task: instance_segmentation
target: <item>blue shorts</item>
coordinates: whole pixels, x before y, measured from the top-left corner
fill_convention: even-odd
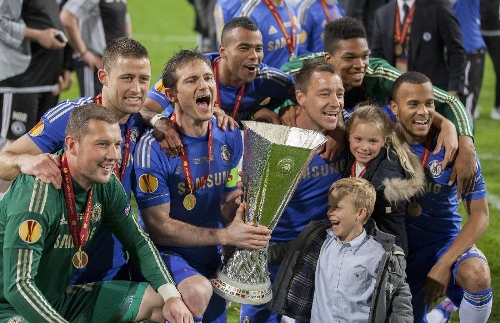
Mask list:
[[[428,310],[428,306],[423,299],[423,288],[427,275],[431,269],[445,252],[449,249],[454,240],[450,240],[445,242],[439,242],[418,250],[410,252],[407,261],[407,280],[411,289],[413,310],[415,322],[426,322],[425,315]],[[456,284],[456,278],[459,265],[465,260],[471,258],[479,258],[487,262],[487,260],[483,253],[474,245],[461,255],[452,267],[452,275],[446,294],[447,297],[451,299],[456,306],[460,305],[463,295],[463,289]]]
[[[204,274],[194,268],[183,258],[178,254],[171,252],[167,253],[160,250],[160,254],[163,260],[170,272],[176,284],[177,285],[186,278],[196,275],[201,275],[209,279],[210,279],[215,271],[209,275]],[[216,323],[226,323],[226,300],[214,293],[210,300],[207,308],[203,316],[203,323],[213,322]],[[207,272],[209,270],[205,269],[203,271]]]

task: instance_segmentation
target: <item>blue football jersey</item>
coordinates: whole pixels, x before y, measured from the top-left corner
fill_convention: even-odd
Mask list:
[[[250,119],[251,113],[261,105],[266,105],[272,100],[275,102],[281,102],[295,97],[294,92],[294,80],[292,76],[275,68],[270,67],[265,64],[261,63],[258,68],[257,74],[253,82],[246,83],[243,97],[235,119],[238,121]],[[232,115],[237,96],[242,87],[230,87],[222,84],[217,80],[220,91],[221,103],[221,107],[228,115]],[[160,76],[149,91],[147,97],[155,101],[162,106],[167,116],[173,114],[173,109],[164,92],[164,87]],[[219,53],[209,53],[204,55],[213,62],[220,58]]]
[[[230,20],[235,17],[240,8],[247,0],[217,0],[215,5],[214,12],[216,30],[217,46],[220,45],[222,30],[225,24]]]
[[[122,244],[118,240],[107,227],[101,226],[92,242],[88,247],[87,252],[94,261],[90,262],[84,269],[78,269],[70,284],[78,284],[99,281],[105,281],[113,279],[121,268],[126,262],[126,258]],[[63,148],[65,144],[65,131],[71,111],[76,107],[95,102],[93,97],[84,97],[73,101],[66,100],[61,102],[56,106],[45,113],[39,122],[28,134],[35,144],[45,153],[53,153]],[[121,133],[123,140],[121,147],[123,156],[123,151],[125,144],[125,133],[127,126],[130,130],[130,151],[129,158],[122,181],[121,181],[129,200],[131,194],[132,182],[135,180],[132,175],[132,159],[135,148],[140,136],[144,128],[141,115],[137,113],[130,116],[125,124],[120,124]]]
[[[437,163],[442,161],[444,156],[444,148],[437,154],[431,154],[436,146],[437,134],[430,149],[431,153],[425,167],[427,183],[425,189],[425,194],[413,201],[419,204],[422,212],[414,211],[411,201],[408,207],[406,221],[410,254],[412,250],[416,250],[438,241],[452,239],[457,236],[461,228],[462,217],[458,212],[459,201],[457,199],[457,187],[456,183],[450,186],[448,184],[453,167],[449,165],[443,170]],[[476,162],[477,172],[475,186],[472,192],[465,196],[462,196],[463,201],[468,201],[486,198],[486,189],[479,161],[476,156]],[[421,144],[409,144],[414,153],[422,159],[425,149],[425,145]]]
[[[324,30],[325,26],[329,21],[324,8],[319,0],[302,0],[298,7],[298,18],[302,28],[301,39],[299,46],[299,55],[320,52],[324,51]],[[328,11],[331,21],[345,16],[344,10],[338,5],[334,3],[324,3]]]
[[[283,242],[293,240],[310,221],[323,220],[327,219],[328,201],[328,190],[334,182],[342,178],[347,163],[345,151],[340,156],[330,162],[325,161],[316,153],[306,169],[296,189],[272,233],[271,242]]]
[[[294,39],[293,53],[288,49],[285,36],[278,22],[273,15],[271,11],[262,0],[249,0],[241,8],[236,15],[248,17],[255,22],[262,34],[264,46],[264,57],[263,62],[272,67],[279,68],[293,57],[297,57],[300,40],[301,29],[294,6],[288,4],[286,0],[284,6],[274,6],[278,14],[289,37]],[[293,37],[292,28],[295,24],[295,37]]]
[[[91,103],[94,103],[94,98],[88,97],[84,97],[73,101],[66,100],[61,102],[56,106],[45,113],[39,122],[28,134],[28,135],[41,150],[45,153],[52,153],[64,148],[65,142],[65,131],[69,118],[70,113],[75,107]],[[130,150],[129,159],[127,163],[127,167],[123,176],[122,183],[129,199],[132,185],[132,178],[131,174],[132,168],[132,156],[141,133],[144,131],[144,127],[141,115],[137,113],[131,115],[125,124],[120,124],[121,133],[123,141],[121,145],[122,153],[123,158],[123,150],[125,146],[125,131],[127,126],[130,130]],[[118,163],[121,166],[122,161]]]
[[[213,146],[212,155],[209,163],[207,135],[200,137],[192,137],[181,134],[183,142],[186,148],[195,189],[196,205],[191,211],[183,207],[183,199],[190,192],[182,165],[181,157],[170,157],[165,154],[150,132],[146,133],[141,139],[135,156],[134,165],[135,174],[137,181],[137,190],[136,199],[139,210],[163,204],[170,203],[170,217],[196,226],[215,228],[222,227],[221,201],[224,193],[236,189],[235,182],[230,181],[231,185],[227,185],[231,177],[231,170],[237,166],[242,155],[242,143],[241,132],[237,129],[233,131],[228,130],[224,131],[217,127],[216,120],[212,117],[212,136]],[[194,247],[168,247],[159,245],[158,250],[163,251],[173,251],[179,254],[185,259],[196,269],[220,262],[220,255],[218,251],[218,246]]]

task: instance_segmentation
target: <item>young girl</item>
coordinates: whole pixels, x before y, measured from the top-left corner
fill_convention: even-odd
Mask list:
[[[396,244],[402,248],[407,255],[408,250],[406,230],[404,221],[407,202],[414,196],[423,192],[423,188],[425,181],[425,174],[418,157],[412,153],[408,145],[399,137],[394,124],[383,110],[376,106],[368,105],[356,109],[347,124],[346,130],[348,138],[350,152],[346,169],[346,177],[363,177],[372,183],[376,189],[377,195],[374,212],[372,217],[380,230],[392,234],[396,237]]]

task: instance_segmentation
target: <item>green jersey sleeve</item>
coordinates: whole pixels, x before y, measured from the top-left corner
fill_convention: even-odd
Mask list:
[[[56,203],[51,202],[59,198],[58,192],[52,187],[31,176],[21,174],[12,185],[8,192],[0,203],[0,240],[2,257],[1,272],[3,278],[0,282],[0,302],[8,302],[15,310],[29,322],[67,322],[51,305],[46,296],[51,293],[44,289],[44,280],[50,280],[54,277],[45,277],[46,273],[38,270],[49,261],[55,270],[61,267],[61,260],[50,256],[51,246],[48,242],[59,226],[59,212]],[[53,271],[51,275],[58,275],[59,271]],[[68,268],[64,268],[64,272],[69,272]],[[64,276],[57,279],[64,280]],[[67,285],[67,281],[63,284]]]
[[[103,223],[108,226],[125,247],[129,253],[134,262],[139,268],[144,277],[148,280],[155,290],[161,285],[174,282],[157,249],[149,237],[142,229],[133,215],[125,193],[121,184],[114,175],[107,188],[107,192],[104,194],[107,202],[102,205],[106,207],[103,217]]]

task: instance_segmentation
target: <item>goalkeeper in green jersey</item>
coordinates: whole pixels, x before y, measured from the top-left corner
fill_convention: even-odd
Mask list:
[[[66,129],[65,150],[59,152],[61,159],[62,188],[58,190],[51,184],[46,184],[42,174],[38,177],[20,174],[0,202],[0,322],[130,322],[144,320],[160,322],[194,322],[192,317],[152,242],[140,228],[131,212],[126,194],[114,171],[116,163],[121,157],[120,145],[122,141],[117,117],[108,109],[96,104],[89,104],[75,108],[71,115]],[[85,252],[101,224],[108,226],[127,249],[149,283],[122,281],[99,282],[67,287],[76,269],[85,267],[89,262],[96,261]]]

